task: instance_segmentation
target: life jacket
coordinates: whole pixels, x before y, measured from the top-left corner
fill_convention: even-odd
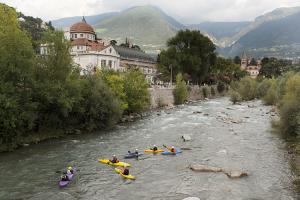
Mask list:
[[[175,148],[171,148],[170,150],[172,153],[176,153],[176,149]]]
[[[153,147],[153,151],[157,151],[159,149],[157,147]]]
[[[129,171],[126,167],[123,171],[124,176],[125,175],[129,175]]]
[[[113,163],[118,163],[120,161],[116,158],[114,158],[110,161]]]

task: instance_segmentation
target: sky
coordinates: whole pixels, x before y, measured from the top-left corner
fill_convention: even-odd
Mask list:
[[[173,17],[182,23],[188,24],[199,23],[205,21],[249,21],[253,20],[260,15],[280,7],[291,7],[300,6],[300,0],[0,0],[1,3],[5,3],[28,15],[41,18],[46,21],[52,20],[65,17],[88,15],[92,15],[115,11],[120,11],[134,6],[151,5],[159,7],[169,15]]]

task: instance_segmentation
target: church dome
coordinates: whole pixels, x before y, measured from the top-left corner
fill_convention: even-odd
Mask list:
[[[91,25],[87,24],[84,17],[83,16],[83,20],[80,22],[73,24],[70,29],[70,32],[80,32],[95,33],[94,30]]]

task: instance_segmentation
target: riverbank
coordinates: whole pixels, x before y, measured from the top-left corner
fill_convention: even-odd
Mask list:
[[[165,109],[167,110],[175,108],[174,104],[173,89],[167,88],[149,88],[150,98],[150,106],[148,110],[142,113],[135,113],[128,115],[123,115],[119,123],[133,122],[137,120],[141,119],[150,115],[154,112],[158,112]],[[21,136],[17,138],[13,144],[7,145],[0,145],[0,152],[6,152],[15,150],[15,149],[24,147],[41,142],[46,140],[66,137],[66,136],[75,134],[76,135],[86,133],[88,132],[85,130],[74,129],[62,130],[63,129],[53,130],[48,129],[46,130],[42,130],[38,132],[34,133],[28,134],[28,136]],[[218,98],[226,95],[226,88],[224,91],[218,92],[217,85],[211,86],[201,86],[203,87],[195,86],[189,86],[188,101],[187,103],[202,100],[209,98]]]

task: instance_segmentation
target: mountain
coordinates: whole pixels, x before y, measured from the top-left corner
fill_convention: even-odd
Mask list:
[[[124,11],[91,16],[86,17],[87,22],[92,25],[97,33],[98,37],[109,40],[113,39],[119,42],[124,42],[126,37],[131,42],[140,46],[143,50],[154,53],[161,49],[166,47],[167,40],[176,34],[178,30],[187,28],[200,30],[205,35],[209,37],[217,46],[218,51],[221,55],[228,56],[233,56],[240,55],[246,49],[251,55],[259,57],[264,56],[274,56],[295,57],[300,56],[300,27],[298,22],[300,19],[300,7],[286,8],[279,8],[264,14],[258,17],[254,20],[250,22],[207,22],[185,26],[166,14],[159,8],[152,6],[140,6],[130,8]],[[81,20],[81,17],[72,17],[51,21],[55,27],[66,27]]]
[[[63,18],[51,21],[53,26],[58,29],[62,29],[68,27],[69,27],[73,24],[82,20],[82,16],[74,16],[76,17],[71,17]],[[93,25],[100,22],[101,21],[114,16],[118,14],[117,12],[109,12],[111,13],[106,13],[97,15],[89,16],[85,16],[86,21],[91,25]]]
[[[166,41],[171,37],[175,35],[177,31],[185,27],[174,19],[166,14],[158,8],[153,6],[141,6],[137,7],[134,7],[121,12],[114,16],[110,18],[100,21],[100,23],[94,25],[95,29],[98,34],[99,38],[114,39],[120,41],[124,41],[126,37],[130,39],[133,43],[140,45],[144,49],[150,50],[154,51],[162,48],[166,46]]]
[[[203,31],[212,36],[218,40],[219,40],[225,37],[230,37],[236,34],[251,23],[252,22],[202,22],[204,23],[197,24],[193,24],[188,26],[188,28],[193,29],[199,30]]]
[[[299,24],[300,16],[300,6],[295,8],[285,8],[277,9],[272,12],[259,17],[248,27],[238,34],[240,35],[233,36],[239,38],[226,50],[228,51],[227,55],[232,56],[240,54],[246,49],[249,52],[255,56],[259,56],[264,55],[264,56],[285,57],[295,57],[299,56],[300,46],[300,28]]]

